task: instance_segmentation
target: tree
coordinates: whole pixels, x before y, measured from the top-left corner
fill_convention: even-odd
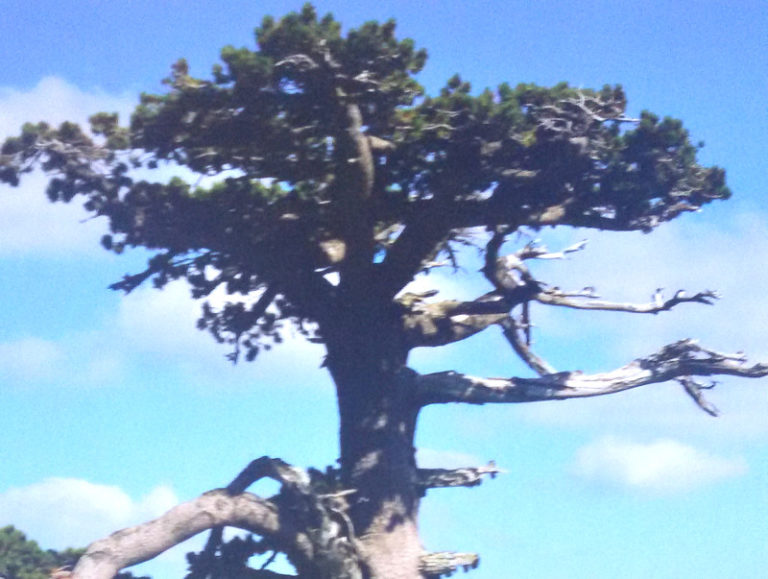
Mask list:
[[[44,551],[34,540],[29,540],[23,532],[11,526],[0,528],[0,578],[9,579],[47,579],[51,577],[60,577],[81,557],[85,549],[66,549],[59,552],[49,549]],[[120,573],[117,579],[134,579],[132,573]],[[148,577],[142,577],[136,579],[151,579]]]
[[[186,279],[194,298],[204,300],[217,287],[225,287],[232,301],[219,309],[204,303],[199,326],[230,347],[232,360],[252,360],[278,342],[289,325],[326,348],[325,365],[336,386],[340,419],[339,468],[305,471],[273,458],[258,458],[223,489],[211,491],[155,520],[93,543],[75,569],[75,577],[108,577],[202,531],[213,529],[207,548],[192,560],[192,576],[207,576],[231,554],[245,568],[248,553],[283,552],[302,577],[412,578],[438,576],[477,562],[475,554],[423,553],[417,530],[419,502],[429,488],[475,485],[498,468],[418,469],[414,459],[414,435],[420,409],[433,404],[515,403],[602,395],[675,379],[704,411],[715,414],[696,378],[720,374],[754,377],[768,375],[768,367],[683,340],[605,374],[559,372],[532,350],[529,305],[656,314],[686,303],[712,304],[715,291],[681,292],[643,304],[602,301],[591,288],[556,288],[535,277],[531,262],[583,249],[582,244],[551,252],[533,242],[514,245],[518,232],[551,226],[650,232],[663,223],[730,195],[722,169],[698,165],[697,152],[681,122],[647,113],[629,119],[621,86],[594,90],[507,84],[477,94],[457,75],[435,96],[427,96],[414,78],[426,62],[426,53],[395,37],[395,22],[369,23],[343,34],[338,22],[307,7],[280,20],[266,19],[256,31],[257,49],[226,47],[210,81],[193,77],[184,59],[174,65],[164,94],[144,94],[127,128],[112,113],[93,116],[89,132],[73,124],[29,124],[3,145],[0,179],[12,184],[37,167],[51,175],[47,192],[52,202],[84,198],[87,210],[109,220],[111,232],[102,242],[112,252],[139,246],[153,252],[146,268],[112,285],[126,293],[149,281],[160,289],[171,280]],[[416,347],[440,347],[497,327],[517,355],[538,375],[532,378],[480,378],[449,371],[422,376],[408,367],[408,353]],[[463,245],[478,246],[489,291],[470,301],[437,298],[437,288],[418,293],[407,289],[409,282],[441,265],[456,267],[466,258]],[[223,525],[246,529],[261,538],[235,548],[220,541]],[[246,492],[251,483],[265,476],[279,481],[283,490],[268,500]],[[160,183],[146,177],[162,166],[182,167],[190,178]],[[276,576],[272,571],[251,569],[242,576]],[[216,181],[210,186],[194,185],[205,177]]]

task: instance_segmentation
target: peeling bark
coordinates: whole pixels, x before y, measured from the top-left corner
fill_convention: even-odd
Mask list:
[[[683,340],[667,346],[655,354],[638,359],[627,365],[611,372],[587,374],[578,371],[547,374],[538,378],[481,378],[450,371],[420,376],[417,381],[422,404],[459,402],[475,404],[496,403],[514,403],[587,397],[605,395],[651,384],[664,382],[682,377],[698,376],[727,375],[755,378],[768,375],[768,364],[757,363],[748,367],[745,356],[719,353],[699,346],[692,340]]]

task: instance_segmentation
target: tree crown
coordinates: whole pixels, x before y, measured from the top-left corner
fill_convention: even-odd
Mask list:
[[[308,322],[321,322],[339,300],[363,289],[386,304],[441,252],[449,252],[469,227],[505,234],[522,227],[561,225],[623,231],[646,230],[729,194],[722,169],[697,164],[697,149],[680,121],[644,112],[639,119],[627,118],[625,93],[619,85],[590,91],[561,84],[548,88],[527,84],[473,93],[469,83],[454,75],[436,96],[427,96],[415,78],[426,62],[426,52],[395,36],[395,21],[371,22],[345,33],[331,15],[319,18],[311,4],[302,9],[279,20],[267,17],[256,31],[256,49],[225,47],[210,80],[193,77],[185,60],[174,63],[163,94],[143,94],[127,128],[120,125],[116,114],[101,113],[91,117],[89,132],[70,122],[54,128],[45,123],[29,124],[3,144],[0,180],[17,185],[20,175],[38,165],[52,175],[47,192],[52,201],[68,201],[81,194],[89,211],[108,218],[111,232],[102,239],[105,247],[118,253],[127,247],[144,247],[154,252],[145,271],[127,276],[112,287],[129,291],[150,278],[159,287],[174,279],[186,277],[196,298],[203,298],[223,284],[231,295],[255,293],[261,297],[250,305],[237,300],[218,311],[206,306],[200,324],[220,340],[245,345],[251,359],[265,342],[279,340],[281,321],[292,320],[306,335],[323,340]],[[168,166],[183,168],[190,179],[151,180],[145,175]],[[194,185],[205,177],[216,177],[213,185]]]

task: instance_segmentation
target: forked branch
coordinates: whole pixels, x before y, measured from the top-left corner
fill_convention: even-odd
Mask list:
[[[178,505],[157,519],[115,533],[90,545],[72,572],[71,579],[112,579],[120,569],[151,559],[168,549],[203,531],[212,529],[214,534],[209,546],[220,536],[220,530],[224,525],[245,530],[266,538],[278,550],[286,554],[301,576],[323,579],[361,579],[361,573],[352,529],[345,511],[344,492],[331,495],[315,493],[309,474],[278,459],[263,457],[255,460],[224,489],[213,490],[191,501]],[[263,478],[271,478],[282,484],[280,493],[268,501],[245,491],[251,484]]]

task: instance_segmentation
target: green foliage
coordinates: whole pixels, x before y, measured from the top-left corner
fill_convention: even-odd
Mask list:
[[[48,579],[52,570],[64,567],[72,567],[84,552],[84,549],[73,549],[69,548],[62,551],[48,550],[42,550],[35,541],[28,539],[24,533],[12,526],[0,527],[0,573],[10,579]],[[136,577],[129,572],[119,573],[116,579],[152,579],[146,576]]]
[[[47,579],[50,570],[60,566],[60,560],[55,552],[42,550],[35,541],[28,540],[22,532],[10,526],[0,529],[0,572],[13,579]]]
[[[67,122],[56,128],[43,123],[24,125],[20,135],[7,140],[0,151],[0,181],[16,185],[21,175],[39,166],[50,175],[48,196],[58,202],[84,195],[87,209],[110,220],[111,231],[102,244],[113,252],[140,246],[156,252],[144,272],[127,277],[113,287],[127,291],[150,279],[159,288],[172,279],[187,278],[195,298],[204,298],[220,285],[230,293],[268,296],[272,301],[205,309],[200,324],[221,341],[245,346],[250,357],[278,339],[286,321],[313,339],[323,340],[316,329],[338,295],[355,276],[388,281],[374,286],[384,302],[419,272],[427,256],[446,250],[465,228],[564,225],[622,231],[647,230],[730,194],[722,169],[701,166],[682,122],[644,113],[640,119],[626,118],[626,97],[621,86],[606,86],[598,90],[578,89],[563,83],[550,87],[505,84],[478,92],[457,74],[434,96],[426,96],[416,77],[426,62],[426,51],[396,37],[395,21],[371,22],[345,32],[331,14],[320,17],[310,4],[280,19],[265,18],[255,32],[256,47],[225,47],[210,79],[194,78],[185,59],[174,63],[162,94],[143,94],[128,127],[121,127],[115,114],[101,113],[90,118],[90,134]],[[184,166],[198,178],[219,176],[216,184],[200,188],[175,179],[163,184],[140,179],[135,169],[156,170],[166,165]],[[324,276],[331,271],[341,274],[341,290],[330,288]]]

